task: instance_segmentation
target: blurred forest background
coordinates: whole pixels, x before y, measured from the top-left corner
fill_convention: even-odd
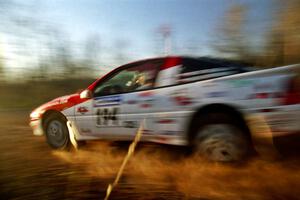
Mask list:
[[[130,42],[123,39],[118,39],[109,42],[113,56],[113,61],[106,61],[101,54],[108,49],[102,48],[100,36],[96,34],[88,36],[85,40],[75,44],[69,40],[69,35],[65,34],[55,23],[51,23],[35,17],[34,13],[37,8],[33,5],[25,5],[15,1],[0,1],[0,110],[15,109],[30,109],[57,96],[75,92],[80,88],[84,88],[96,78],[101,76],[118,65],[134,60],[128,52],[130,51]],[[215,53],[212,57],[225,57],[249,63],[259,67],[266,68],[296,63],[300,63],[300,0],[278,1],[274,0],[275,8],[272,12],[273,16],[272,21],[265,22],[266,26],[263,30],[265,38],[260,43],[251,43],[250,34],[247,30],[249,20],[248,16],[249,6],[242,4],[232,4],[216,24],[215,33],[208,42]],[[28,62],[32,66],[28,67],[26,63],[13,67],[6,66],[7,60],[4,53],[6,49],[1,44],[1,36],[2,32],[14,38],[15,53],[30,60],[34,58],[34,62]],[[167,40],[176,36],[176,27],[157,24],[157,28],[161,30],[158,35],[159,42],[153,41],[155,56],[162,56],[168,53]],[[194,52],[201,44],[192,43],[189,47],[191,54],[187,50],[186,55],[199,56]],[[38,52],[34,52],[30,47],[29,43],[37,46]],[[177,48],[181,49],[181,44],[177,44]],[[27,61],[23,58],[22,62]]]

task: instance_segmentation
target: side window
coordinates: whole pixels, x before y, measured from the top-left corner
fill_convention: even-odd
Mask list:
[[[206,77],[203,75],[207,75],[208,74],[214,66],[210,63],[204,62],[200,60],[197,59],[185,58],[182,60],[182,66],[180,71],[178,75],[178,80],[177,78],[178,83],[185,83],[200,80],[204,78]]]
[[[138,63],[132,64],[120,71],[115,74],[110,78],[104,81],[99,83],[96,87],[94,91],[94,96],[100,96],[124,93],[142,90],[151,89],[153,86],[157,72],[161,62],[158,60],[154,60],[150,61],[145,61]]]
[[[218,63],[210,62],[206,60],[188,58],[184,58],[182,63],[182,67],[178,75],[177,83],[182,83],[190,83],[189,82],[205,80],[220,77],[237,73],[236,68],[237,67],[224,66]]]

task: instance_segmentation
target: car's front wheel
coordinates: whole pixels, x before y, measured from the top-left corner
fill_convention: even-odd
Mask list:
[[[65,150],[69,149],[69,148],[71,144],[69,136],[68,127],[67,129],[66,121],[63,117],[58,114],[55,113],[47,117],[45,121],[45,133],[47,142],[52,148],[56,149]]]

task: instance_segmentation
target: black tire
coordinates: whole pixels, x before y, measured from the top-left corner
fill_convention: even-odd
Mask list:
[[[49,116],[45,119],[44,128],[47,142],[53,149],[64,150],[69,150],[71,145],[68,129],[66,123],[66,119],[58,113],[54,113]]]
[[[224,162],[228,162],[239,161],[245,159],[248,155],[250,151],[251,142],[246,129],[240,123],[238,119],[229,115],[231,114],[219,113],[209,113],[201,116],[197,120],[193,130],[195,134],[194,135],[191,141],[192,146],[194,150],[194,153],[199,154],[209,160],[213,161]]]

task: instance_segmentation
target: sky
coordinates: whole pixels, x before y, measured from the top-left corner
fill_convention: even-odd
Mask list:
[[[225,14],[231,5],[236,4],[240,4],[248,7],[247,13],[248,25],[247,30],[252,36],[252,42],[259,44],[263,38],[265,32],[273,18],[272,13],[274,10],[274,1],[270,0],[158,0],[27,0],[26,4],[31,6],[33,11],[32,16],[42,21],[51,24],[68,38],[76,51],[76,45],[81,43],[91,36],[97,35],[101,48],[101,54],[99,64],[117,65],[125,63],[119,63],[114,60],[114,54],[117,49],[118,41],[126,41],[126,47],[125,52],[128,56],[128,61],[157,56],[163,53],[161,40],[161,36],[158,32],[159,27],[163,25],[168,25],[171,29],[171,54],[191,54],[199,56],[203,55],[216,56],[216,52],[212,49],[211,45],[215,40],[217,28],[221,24]],[[26,58],[12,54],[13,43],[10,39],[10,34],[2,35],[1,40],[5,42],[4,53],[9,58],[7,64],[10,68],[18,66],[26,67]],[[28,45],[32,52],[39,52],[39,49],[33,45]]]

